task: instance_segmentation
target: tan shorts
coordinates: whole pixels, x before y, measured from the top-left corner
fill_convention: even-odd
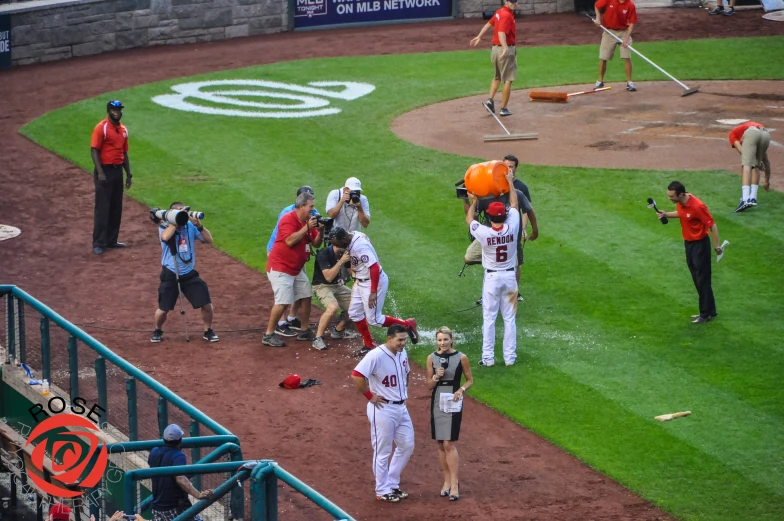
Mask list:
[[[767,151],[770,143],[770,135],[767,130],[757,127],[748,127],[741,138],[742,150],[741,154],[742,160],[742,166],[746,166],[756,168],[768,161]]]
[[[620,55],[622,59],[630,59],[631,53],[628,48],[622,47],[620,43],[605,32],[603,32],[602,37],[599,56],[600,60],[609,61],[613,59],[616,47],[621,46],[621,51]],[[622,40],[627,36],[629,30],[616,30],[608,29]],[[630,45],[634,42],[630,37],[629,43]]]
[[[304,271],[300,271],[295,277],[286,273],[274,271],[269,271],[267,275],[273,288],[275,305],[286,305],[293,304],[295,301],[312,297],[312,289],[310,281]]]
[[[508,49],[507,55],[503,60],[499,59],[503,51],[503,47],[499,46],[493,46],[491,52],[491,61],[494,67],[495,73],[494,80],[500,80],[503,82],[511,82],[517,80],[517,71],[516,48],[515,46],[509,46]]]
[[[340,308],[345,312],[348,312],[351,299],[352,290],[344,285],[340,284],[323,284],[314,286],[313,290],[315,294],[325,307],[332,303],[337,303]]]

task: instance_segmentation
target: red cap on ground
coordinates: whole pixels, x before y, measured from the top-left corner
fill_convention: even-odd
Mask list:
[[[55,503],[50,509],[49,513],[54,520],[67,521],[69,520],[72,510],[67,506],[61,503]]]
[[[506,210],[504,204],[500,202],[492,202],[488,207],[485,213],[492,216],[498,217],[502,217],[506,215]]]
[[[291,389],[296,389],[300,387],[301,379],[299,375],[295,374],[291,374],[282,381],[278,386]]]

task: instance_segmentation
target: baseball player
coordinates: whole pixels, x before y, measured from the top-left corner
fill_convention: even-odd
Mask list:
[[[405,348],[407,329],[400,324],[393,324],[387,329],[387,343],[371,351],[361,360],[351,374],[356,388],[369,400],[366,408],[371,430],[371,443],[374,449],[373,462],[373,470],[376,482],[375,489],[377,500],[396,503],[409,495],[400,489],[400,476],[414,449],[414,432],[413,425],[406,406],[407,391],[410,369]],[[396,446],[392,455],[393,441]]]
[[[349,317],[355,324],[363,339],[364,347],[354,352],[354,356],[362,356],[375,347],[368,325],[388,327],[394,324],[402,326],[409,336],[413,344],[417,344],[419,339],[416,320],[412,318],[405,320],[383,314],[382,310],[389,282],[387,275],[382,269],[375,251],[366,234],[357,231],[349,233],[345,229],[337,227],[330,234],[330,241],[333,246],[348,250],[351,257],[351,266],[354,273],[355,282],[352,289],[352,295],[349,307]]]
[[[477,198],[472,192],[468,194],[471,201],[466,217],[471,233],[481,245],[482,253],[482,265],[485,270],[482,297],[483,319],[483,350],[482,359],[479,364],[488,367],[494,366],[495,322],[500,307],[504,323],[503,356],[507,366],[513,365],[516,360],[516,323],[515,319],[518,293],[518,285],[515,277],[517,244],[520,225],[517,191],[513,189],[509,193],[509,212],[502,202],[491,202],[485,213],[491,223],[490,227],[482,226],[475,218]],[[511,173],[507,173],[506,178],[511,188],[514,178]]]

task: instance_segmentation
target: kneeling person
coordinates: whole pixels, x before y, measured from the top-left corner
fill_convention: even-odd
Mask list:
[[[181,290],[194,309],[200,309],[204,330],[203,339],[216,343],[219,339],[211,327],[213,308],[207,284],[202,280],[195,268],[195,241],[198,240],[206,244],[214,242],[210,232],[201,223],[199,219],[191,217],[183,227],[163,221],[158,230],[162,250],[160,283],[158,291],[158,308],[155,314],[155,328],[150,341],[156,343],[161,341],[163,336],[162,328],[167,318],[168,312],[174,309]],[[181,210],[186,207],[180,202],[171,203],[170,209]]]
[[[331,337],[336,339],[355,338],[359,335],[354,331],[346,329],[348,312],[351,299],[351,292],[340,275],[342,267],[351,260],[350,253],[345,249],[331,244],[318,252],[314,265],[312,284],[314,293],[325,307],[317,328],[316,337],[312,345],[315,349],[322,350],[327,348],[323,336],[330,321],[340,307],[342,311],[341,321],[330,330]],[[331,233],[344,235],[345,231],[341,228],[335,228]]]

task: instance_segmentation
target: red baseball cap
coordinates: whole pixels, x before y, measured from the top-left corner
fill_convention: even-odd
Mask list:
[[[72,509],[65,505],[61,503],[55,503],[50,509],[49,514],[54,520],[69,521]]]
[[[490,203],[485,213],[492,216],[498,217],[502,217],[506,215],[506,209],[503,203],[497,201]]]
[[[278,386],[290,389],[298,389],[301,383],[301,379],[299,375],[295,374],[291,374],[282,381]]]

